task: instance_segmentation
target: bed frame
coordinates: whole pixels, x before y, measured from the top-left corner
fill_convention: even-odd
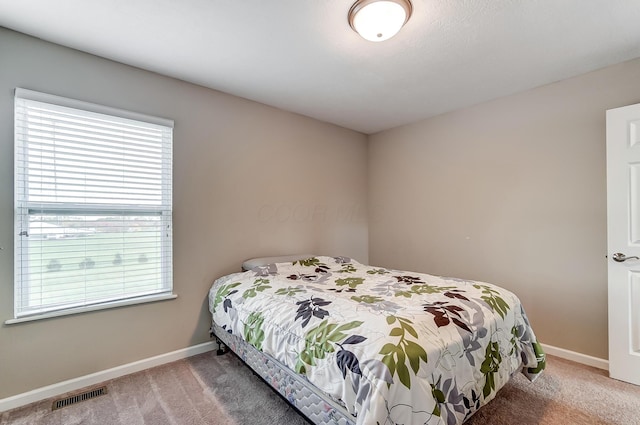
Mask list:
[[[260,377],[312,423],[318,425],[355,425],[355,419],[343,406],[333,399],[329,399],[304,378],[279,363],[269,355],[259,351],[254,347],[235,335],[229,333],[214,323],[211,328],[211,335],[215,337],[218,342],[223,344],[231,350]],[[222,354],[225,350],[219,349],[217,354]]]

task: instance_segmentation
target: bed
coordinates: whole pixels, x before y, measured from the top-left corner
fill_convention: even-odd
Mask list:
[[[209,293],[209,306],[212,316],[212,333],[239,356],[314,424],[405,424],[454,425],[463,423],[478,409],[491,400],[513,375],[520,372],[533,381],[544,370],[545,358],[518,298],[507,290],[487,283],[367,266],[347,257],[297,256],[282,261],[277,258],[244,263],[245,271],[216,279]]]

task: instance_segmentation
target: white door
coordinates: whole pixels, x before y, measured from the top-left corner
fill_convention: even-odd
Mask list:
[[[638,385],[640,385],[640,259],[640,180],[640,104],[607,110],[607,178],[608,254],[608,305],[609,327],[609,368],[611,377]]]

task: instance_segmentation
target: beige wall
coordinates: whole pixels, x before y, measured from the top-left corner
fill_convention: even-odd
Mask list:
[[[0,322],[13,317],[13,89],[20,87],[174,119],[174,284],[176,300],[0,327],[0,399],[43,386],[208,341],[209,316],[206,304],[207,291],[215,277],[237,270],[247,257],[305,252],[346,255],[367,262],[366,180],[367,170],[367,147],[364,135],[259,104],[71,50],[0,28],[0,248]]]
[[[607,359],[607,331],[605,110],[640,102],[640,59],[374,135],[369,138],[369,219],[370,263],[379,265],[493,282],[514,291],[522,300],[539,338],[543,343]]]

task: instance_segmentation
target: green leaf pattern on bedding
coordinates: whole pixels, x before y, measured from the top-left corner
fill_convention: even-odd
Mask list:
[[[289,286],[285,288],[279,288],[275,293],[275,295],[283,295],[291,297],[301,292],[305,292],[305,290],[298,287],[293,287]]]
[[[347,335],[344,332],[360,326],[363,322],[356,321],[340,325],[324,320],[316,327],[309,330],[305,335],[305,347],[299,354],[296,363],[295,371],[302,374],[306,373],[307,366],[316,366],[316,360],[324,360],[328,353],[333,353],[335,350],[334,344],[339,346],[338,342],[347,339]]]
[[[268,285],[270,280],[262,278],[257,278],[254,282],[252,286],[248,289],[244,291],[242,297],[246,299],[254,297],[259,293],[257,292],[261,292],[272,287]]]
[[[352,296],[351,299],[359,303],[371,304],[383,302],[383,298],[377,296],[367,295],[363,295],[361,296]]]
[[[509,291],[490,284],[366,266],[345,257],[313,257],[291,263],[279,263],[219,278],[210,290],[210,308],[215,322],[229,332],[243,337],[246,341],[304,376],[318,388],[340,402],[355,416],[357,424],[401,424],[454,425],[463,423],[481,406],[487,403],[518,369],[533,381],[544,368],[544,356],[517,297]]]
[[[262,350],[262,344],[264,340],[265,336],[264,331],[262,328],[264,322],[264,318],[262,314],[258,312],[252,312],[249,316],[244,324],[244,339],[259,350]]]
[[[504,318],[510,306],[498,295],[499,293],[497,290],[493,289],[486,285],[474,285],[474,287],[478,289],[482,289],[483,296],[481,298],[496,312],[503,318]]]
[[[232,289],[242,284],[240,282],[236,282],[228,285],[224,285],[220,286],[216,292],[214,300],[211,306],[212,312],[215,312],[218,306],[222,301],[227,299],[228,296],[238,291]]]
[[[336,286],[347,286],[352,289],[355,289],[357,286],[362,284],[364,280],[363,278],[353,278],[349,277],[351,278],[346,278],[336,279]]]
[[[405,362],[408,360],[414,375],[417,375],[420,367],[420,359],[427,363],[427,353],[420,345],[410,339],[409,337],[418,338],[418,334],[412,326],[412,322],[407,319],[389,315],[386,319],[387,324],[396,326],[390,330],[389,336],[392,340],[397,337],[399,337],[396,344],[388,343],[383,346],[379,353],[383,355],[382,361],[388,368],[391,375],[397,374],[400,381],[407,389],[411,389],[411,376]]]

